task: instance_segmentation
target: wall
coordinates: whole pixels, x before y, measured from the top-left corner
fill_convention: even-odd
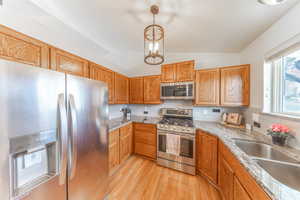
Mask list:
[[[255,130],[265,133],[266,129],[273,123],[279,122],[288,125],[293,131],[297,138],[289,140],[290,145],[297,148],[300,148],[300,121],[283,118],[261,114],[261,112],[263,105],[263,77],[264,57],[269,54],[275,49],[280,47],[286,42],[297,36],[300,32],[300,25],[299,21],[300,17],[300,2],[295,7],[290,10],[287,14],[274,24],[265,32],[254,41],[246,48],[241,52],[241,62],[251,64],[251,105],[249,109],[245,111],[247,118],[248,122],[252,123],[252,113],[260,113],[260,122],[262,123],[262,127]]]

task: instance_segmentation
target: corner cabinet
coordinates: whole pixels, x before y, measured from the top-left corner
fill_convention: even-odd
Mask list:
[[[113,104],[114,102],[114,72],[101,66],[94,63],[90,63],[90,78],[94,80],[102,81],[106,83],[108,87],[108,92],[109,104]]]
[[[0,24],[0,58],[17,62],[27,64],[44,68],[49,68],[49,47],[47,44],[15,31]]]
[[[130,78],[130,104],[143,104],[144,102],[144,78],[142,77],[136,77],[134,78]]]
[[[89,65],[88,61],[82,58],[64,51],[56,48],[51,48],[50,55],[51,57],[50,61],[51,69],[56,71],[63,72],[74,75],[85,77],[89,78]]]
[[[114,103],[117,104],[128,104],[129,102],[129,78],[125,76],[118,73],[113,73],[115,74],[114,79],[114,88],[115,86],[114,95]]]
[[[144,104],[159,104],[161,103],[160,96],[160,90],[161,76],[145,76],[144,79]]]
[[[243,65],[239,66],[227,67],[221,68],[221,106],[248,106],[249,104],[250,90],[250,83],[249,85],[250,79],[250,65]]]
[[[201,131],[197,131],[197,140],[196,138],[197,146],[197,170],[202,174],[208,178],[215,184],[217,184],[218,163],[218,138],[205,132]]]
[[[209,69],[205,70],[197,70],[196,73],[196,84],[195,94],[196,92],[195,99],[195,105],[212,106],[218,106],[220,103],[220,69]]]

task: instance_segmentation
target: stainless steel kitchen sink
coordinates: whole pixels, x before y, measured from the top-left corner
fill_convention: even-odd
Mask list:
[[[300,191],[300,165],[296,164],[279,162],[277,161],[254,159],[257,163],[260,166],[269,174],[275,179],[283,184],[287,185],[289,187],[294,189],[298,191]]]
[[[233,139],[236,145],[243,151],[250,156],[260,158],[271,160],[275,160],[280,161],[294,163],[298,163],[300,162],[296,160],[273,148],[271,145],[263,143],[263,142],[247,140],[243,139]]]

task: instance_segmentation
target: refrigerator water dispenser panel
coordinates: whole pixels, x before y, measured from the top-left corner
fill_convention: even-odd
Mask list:
[[[58,173],[57,158],[58,158],[56,138],[56,131],[47,131],[36,134],[19,137],[10,139],[11,160],[10,167],[12,176],[11,185],[12,196],[17,197],[21,196],[29,192],[36,187],[42,183],[47,181]]]

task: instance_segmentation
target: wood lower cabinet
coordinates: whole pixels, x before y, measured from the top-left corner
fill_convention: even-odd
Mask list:
[[[129,102],[129,78],[125,76],[118,73],[115,73],[114,81],[115,81],[114,87],[115,87],[114,103],[117,104],[128,104]]]
[[[119,129],[118,129],[109,133],[109,173],[112,174],[116,169],[119,166],[120,162],[120,138],[120,133]]]
[[[44,68],[49,68],[49,47],[47,44],[15,31],[0,24],[0,58],[17,62],[27,64]]]
[[[144,79],[144,104],[159,104],[161,103],[160,96],[160,90],[161,76],[145,76]]]
[[[130,101],[128,101],[132,104],[143,104],[144,102],[144,78],[142,77],[136,77],[134,78],[130,78]]]
[[[195,62],[193,61],[184,61],[186,62],[181,62],[176,64],[176,81],[179,82],[183,82],[194,81],[194,75],[195,77],[194,68]]]
[[[90,63],[90,78],[94,80],[102,81],[106,83],[108,87],[108,94],[109,104],[113,104],[114,102],[114,72],[108,69],[94,63]]]
[[[202,174],[208,178],[214,183],[217,184],[218,164],[218,138],[203,131],[197,131],[197,144],[197,170]]]
[[[161,82],[175,82],[176,80],[176,64],[165,64],[161,66]]]
[[[145,156],[151,159],[156,159],[156,153],[157,149],[156,148],[157,144],[156,139],[156,125],[152,124],[136,123],[134,123],[134,151],[135,153],[140,155]]]
[[[252,200],[245,189],[244,188],[240,182],[237,177],[234,177],[234,191],[233,200]]]
[[[246,196],[245,200],[248,198],[254,200],[271,200],[271,199],[244,167],[231,152],[222,142],[219,142],[219,165],[218,180],[218,184],[222,193],[226,200],[232,200],[234,197],[234,200],[244,200],[240,196]],[[235,177],[239,182],[234,183]]]
[[[51,48],[50,55],[51,56],[50,63],[51,69],[54,70],[67,73],[70,74],[85,77],[89,77],[89,65],[88,61],[82,58],[59,49],[55,48]]]
[[[132,139],[133,141],[132,132],[132,124],[131,124],[124,126],[120,128],[120,163],[121,163],[128,159],[128,158],[132,153],[132,146],[133,144]]]
[[[204,70],[197,70],[196,73],[196,79],[195,84],[196,82],[195,97],[195,105],[208,106],[218,106],[220,103],[220,69],[208,69]]]
[[[115,172],[116,172],[120,165],[121,164],[129,158],[129,157],[133,152],[133,140],[132,123],[129,124],[124,126],[109,133],[109,174],[111,175]]]
[[[219,175],[218,184],[222,192],[223,196],[225,200],[233,200],[234,186],[234,172],[231,167],[226,160],[222,157],[220,157],[219,160],[219,164],[218,171]]]
[[[241,66],[237,66],[227,67],[221,68],[221,105],[224,106],[248,106],[250,101],[249,99],[250,95],[250,65],[239,65]]]

